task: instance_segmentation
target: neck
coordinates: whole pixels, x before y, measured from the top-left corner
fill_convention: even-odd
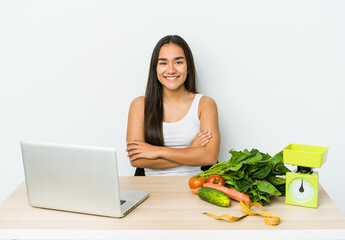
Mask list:
[[[163,101],[166,102],[175,101],[179,101],[184,99],[190,95],[191,94],[193,94],[185,89],[187,88],[182,88],[174,91],[170,91],[166,89],[163,89]]]

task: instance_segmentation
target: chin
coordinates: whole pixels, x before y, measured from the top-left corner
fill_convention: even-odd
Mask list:
[[[183,84],[174,84],[169,83],[165,84],[165,87],[170,90],[177,90],[183,86]]]
[[[176,87],[172,87],[166,86],[167,89],[171,91],[176,91],[180,89],[180,86]]]

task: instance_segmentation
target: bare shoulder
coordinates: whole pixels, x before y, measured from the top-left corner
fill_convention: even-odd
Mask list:
[[[200,99],[199,108],[201,110],[208,109],[212,108],[210,109],[217,109],[217,105],[215,101],[215,100],[208,96],[204,96]]]
[[[135,100],[134,98],[131,104],[132,105],[144,105],[145,101],[145,97],[143,96],[138,96],[140,97],[136,97]]]
[[[130,109],[136,109],[134,110],[144,109],[145,103],[145,97],[143,96],[139,96],[141,97],[138,97],[134,99],[133,100],[131,103]]]
[[[144,115],[145,102],[145,98],[144,96],[140,96],[140,97],[135,98],[131,103],[129,110],[129,117],[134,119],[137,118],[141,120],[143,119]]]
[[[127,132],[127,141],[130,140],[137,140],[144,141],[144,104],[145,98],[143,97],[138,97],[134,99],[133,99],[132,103],[131,103],[128,115]]]
[[[203,118],[208,116],[209,117],[216,117],[218,114],[217,105],[215,101],[210,97],[206,96],[203,96],[200,100],[199,106],[198,109],[198,116],[200,120],[203,115]]]

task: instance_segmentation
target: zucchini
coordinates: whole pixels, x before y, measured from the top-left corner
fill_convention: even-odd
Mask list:
[[[201,187],[198,192],[198,196],[203,200],[209,202],[218,206],[226,207],[230,206],[231,200],[226,194],[218,190],[212,188],[206,187]]]

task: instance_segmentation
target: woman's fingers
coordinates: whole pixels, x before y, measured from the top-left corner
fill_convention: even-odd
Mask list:
[[[131,155],[129,158],[130,161],[133,161],[137,159],[141,158],[140,154],[133,154],[135,155]]]
[[[141,157],[139,156],[140,150],[140,143],[136,141],[129,141],[125,144],[127,144],[127,149],[126,147],[127,155],[128,156],[130,161],[133,161]]]
[[[211,132],[203,132],[202,134],[197,137],[197,142],[201,143],[208,139],[210,139],[212,137]]]
[[[203,134],[200,136],[200,141],[202,142],[206,140],[211,138],[212,136],[211,132],[207,132]]]
[[[128,152],[132,150],[137,149],[140,147],[137,145],[128,145],[126,149],[127,153]]]
[[[130,161],[133,161],[139,158],[141,158],[141,151],[137,149],[133,149],[133,150],[128,151],[127,157],[128,156]]]
[[[158,147],[145,143],[146,142],[137,141],[133,140],[135,141],[128,141],[126,151],[128,152],[128,156],[132,162],[132,160],[135,160],[140,158],[153,159],[158,158],[159,156],[159,154]]]
[[[200,144],[202,147],[207,145],[207,144],[209,141],[209,139],[205,139],[205,140],[200,143]]]
[[[135,141],[129,141],[131,142],[127,142],[127,146],[126,151],[128,152],[134,149],[137,149],[141,146],[141,142]]]
[[[203,146],[201,147],[208,145],[206,144],[210,141],[208,140],[212,137],[208,137],[201,139],[199,144],[201,145],[199,146]]]
[[[205,131],[198,133],[194,139],[191,145],[189,146],[192,147],[200,147],[204,146],[208,143],[210,138],[212,138],[212,133],[210,131],[206,130]]]
[[[128,151],[127,157],[128,156],[129,157],[135,154],[141,153],[140,152],[140,151],[136,149],[135,149]]]

